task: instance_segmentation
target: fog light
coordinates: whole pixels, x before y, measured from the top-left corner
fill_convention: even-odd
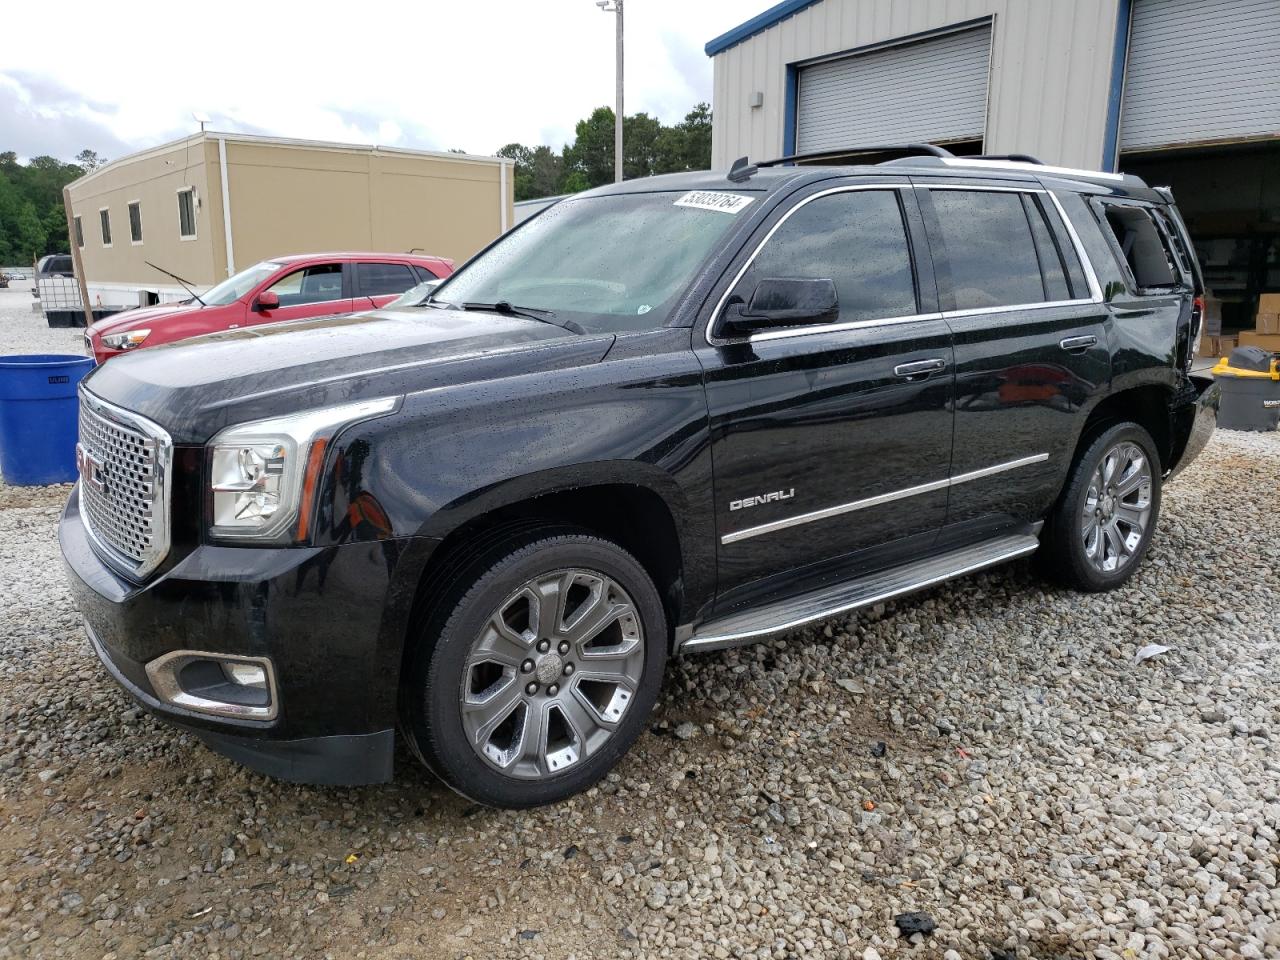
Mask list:
[[[164,703],[194,712],[233,718],[265,721],[274,719],[278,712],[277,693],[272,663],[268,658],[244,657],[200,651],[182,650],[166,654],[146,664],[146,672],[158,699]]]

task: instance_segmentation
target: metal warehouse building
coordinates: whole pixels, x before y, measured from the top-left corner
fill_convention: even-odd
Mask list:
[[[463,261],[507,229],[512,221],[513,184],[512,161],[501,158],[211,132],[205,132],[110,162],[65,187],[77,260],[93,306],[111,309],[187,297],[182,288],[146,264],[149,260],[203,289],[265,258],[333,250],[418,251]]]
[[[1134,172],[1151,182],[1172,186],[1193,232],[1209,286],[1222,301],[1225,327],[1250,327],[1258,293],[1280,289],[1280,0],[787,0],[709,42],[705,50],[714,60],[713,163],[719,168],[746,154],[756,159],[819,151],[837,154],[853,145],[935,142],[959,154],[1031,153],[1047,163]]]

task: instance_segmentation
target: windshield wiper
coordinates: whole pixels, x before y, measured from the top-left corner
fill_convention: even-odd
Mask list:
[[[463,310],[493,312],[510,316],[518,316],[550,324],[575,333],[582,334],[586,331],[577,324],[571,321],[557,321],[552,319],[555,315],[554,311],[534,307],[516,306],[507,301],[498,301],[493,303],[471,302],[465,302],[454,305]]]
[[[177,275],[149,261],[144,261],[145,264],[178,281],[191,296],[200,303],[202,307],[207,305],[185,280]]]

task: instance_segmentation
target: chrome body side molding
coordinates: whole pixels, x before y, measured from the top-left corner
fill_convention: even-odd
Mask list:
[[[721,543],[725,545],[799,525],[826,519],[836,516],[927,493],[1029,465],[1046,461],[1049,457],[1049,453],[1040,453],[946,478],[859,500],[833,506],[735,531],[721,536]]]

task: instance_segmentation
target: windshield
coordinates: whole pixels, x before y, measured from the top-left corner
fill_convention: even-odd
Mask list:
[[[588,332],[620,332],[663,327],[678,296],[713,246],[752,200],[737,194],[697,191],[690,193],[669,192],[564,199],[512,233],[441,286],[432,300],[451,304],[507,302],[515,307],[553,312],[557,319],[571,321]]]
[[[206,305],[213,306],[230,304],[246,295],[264,279],[282,268],[281,264],[265,260],[248,268],[216,285],[200,297]]]

